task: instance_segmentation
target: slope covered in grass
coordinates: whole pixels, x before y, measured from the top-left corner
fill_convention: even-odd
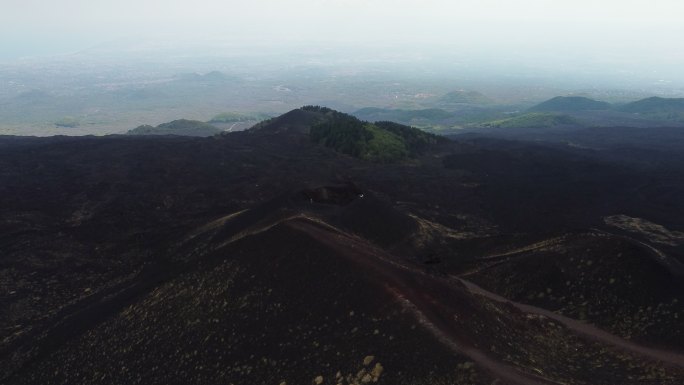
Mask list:
[[[312,141],[319,143],[343,153],[371,161],[385,163],[404,159],[416,156],[429,145],[439,142],[441,138],[415,128],[391,122],[383,122],[369,123],[356,118],[350,115],[327,109],[321,108],[321,112],[326,115],[323,122],[313,125],[310,130],[310,136]],[[305,107],[305,109],[311,110],[317,107]]]

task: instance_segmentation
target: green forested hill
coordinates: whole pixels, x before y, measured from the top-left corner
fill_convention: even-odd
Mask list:
[[[529,111],[536,112],[572,112],[594,110],[606,110],[612,107],[610,103],[595,100],[584,97],[574,96],[566,97],[558,96],[532,107]]]
[[[219,128],[207,123],[199,121],[183,119],[179,119],[171,122],[161,124],[155,127],[150,125],[141,125],[127,132],[128,135],[167,135],[190,136],[196,136],[205,137],[215,135],[222,132]]]
[[[327,115],[325,120],[312,126],[310,130],[311,140],[346,154],[376,162],[390,162],[416,156],[425,148],[442,140],[447,140],[415,128],[391,122],[383,122],[369,123],[347,114],[320,107],[309,106],[302,109],[309,111],[318,111]]]

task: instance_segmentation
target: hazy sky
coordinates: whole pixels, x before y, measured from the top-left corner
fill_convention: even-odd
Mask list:
[[[608,47],[615,52],[638,56],[641,50],[655,54],[667,53],[667,60],[684,66],[684,1],[674,0],[419,0],[191,0],[0,0],[0,55],[7,57],[38,55],[75,51],[106,41],[124,37],[173,36],[225,38],[240,41],[283,42],[309,40],[357,42],[455,44],[488,47],[517,47],[521,50],[564,47],[578,54],[595,54]]]

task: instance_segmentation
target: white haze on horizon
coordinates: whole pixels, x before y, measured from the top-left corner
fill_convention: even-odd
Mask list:
[[[478,52],[489,58],[514,54],[518,57],[528,57],[531,63],[553,57],[548,66],[555,66],[566,58],[572,62],[585,61],[606,70],[617,62],[684,82],[681,70],[684,65],[684,24],[680,21],[684,12],[684,2],[676,0],[609,0],[605,1],[587,0],[459,0],[254,0],[250,1],[192,0],[0,0],[0,59],[9,60],[24,56],[42,56],[75,52],[109,41],[120,39],[139,39],[162,36],[169,41],[201,42],[207,40],[225,40],[246,45],[257,44],[263,49],[301,42],[315,42],[327,44],[406,47],[406,51],[420,46],[451,47],[468,52]]]

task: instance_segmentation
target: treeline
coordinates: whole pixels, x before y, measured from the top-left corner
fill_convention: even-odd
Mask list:
[[[343,115],[347,115],[348,114],[341,113],[335,110],[331,109],[330,108],[316,105],[309,105],[301,107],[301,110],[313,112],[324,113],[335,113]]]
[[[385,121],[375,122],[374,124],[379,127],[401,137],[411,153],[415,155],[424,152],[429,147],[438,143],[448,141],[448,139],[444,137],[428,133],[419,129],[393,122]]]
[[[411,127],[391,122],[383,122],[369,123],[352,116],[322,106],[304,106],[302,110],[327,114],[325,121],[312,126],[310,130],[310,136],[311,140],[349,155],[376,162],[391,162],[417,156],[430,146],[447,139],[436,136]]]
[[[358,157],[362,157],[366,151],[367,143],[374,138],[371,131],[365,127],[366,123],[352,116],[338,112],[329,119],[324,122],[313,126],[310,131],[310,137],[314,142],[319,143],[343,153]],[[321,109],[329,110],[326,112],[333,112],[323,106]],[[316,112],[324,112],[320,110]],[[309,108],[308,111],[313,111]]]

